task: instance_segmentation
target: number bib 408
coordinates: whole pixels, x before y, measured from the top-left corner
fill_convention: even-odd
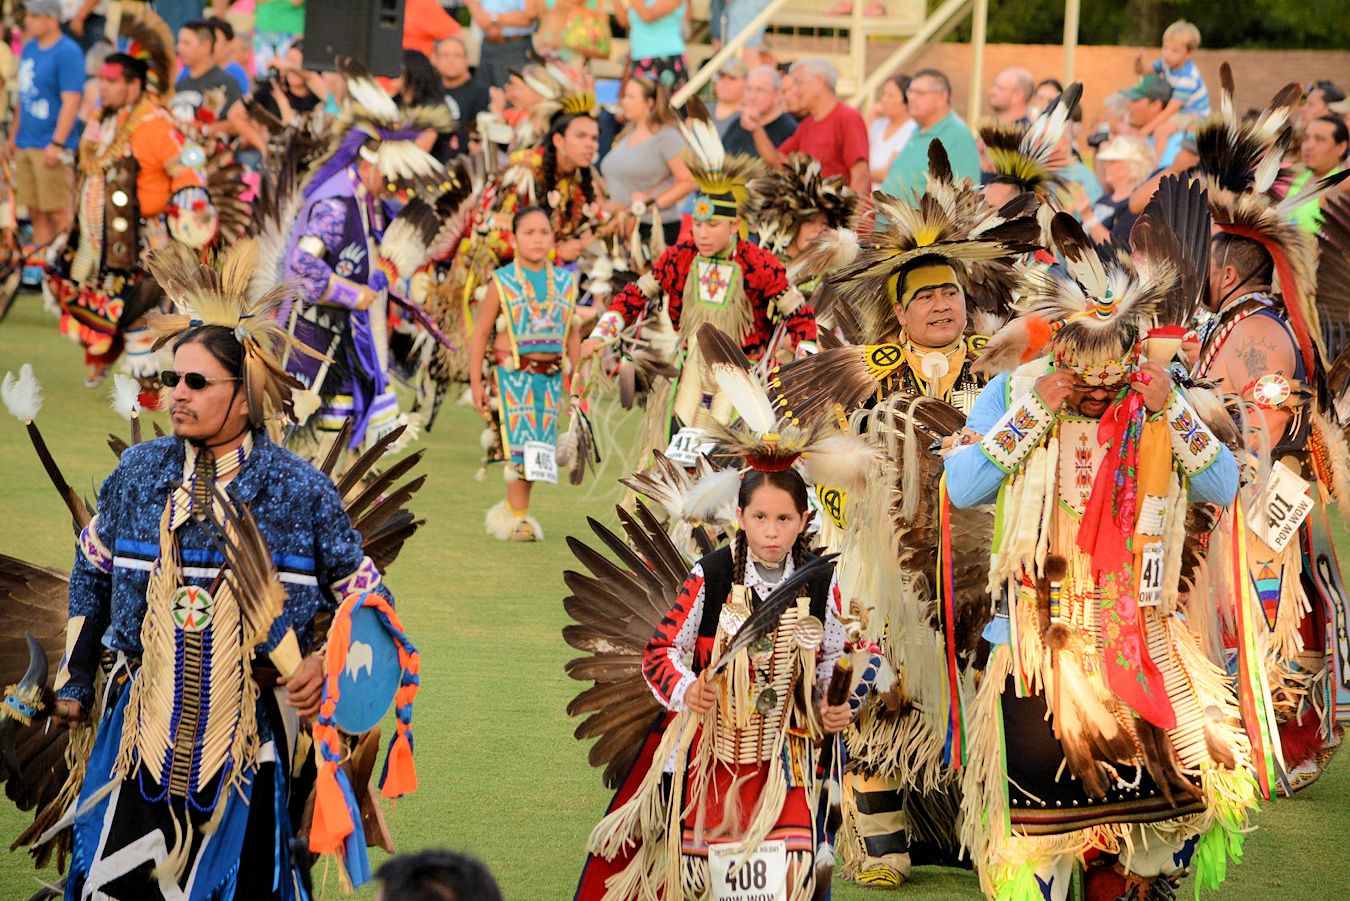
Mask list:
[[[786,842],[779,840],[762,842],[739,869],[736,865],[741,856],[743,847],[738,843],[710,844],[708,850],[711,884],[715,901],[787,901],[786,876]]]

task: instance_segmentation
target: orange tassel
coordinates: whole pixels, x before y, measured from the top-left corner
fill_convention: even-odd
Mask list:
[[[405,730],[400,730],[388,752],[386,763],[386,769],[381,789],[381,795],[386,798],[394,799],[413,792],[417,790],[417,778],[412,748]]]
[[[346,838],[355,828],[336,775],[337,763],[325,762],[320,768],[315,787],[315,800],[309,842],[310,850],[317,854],[337,854],[343,847]]]

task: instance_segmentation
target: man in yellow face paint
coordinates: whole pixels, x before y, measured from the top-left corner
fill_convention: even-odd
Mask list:
[[[877,195],[877,229],[860,243],[841,229],[826,233],[822,241],[838,249],[819,252],[828,288],[817,312],[820,326],[851,342],[780,368],[772,385],[781,409],[806,426],[837,421],[841,429],[892,436],[911,413],[915,397],[926,397],[955,407],[942,419],[957,422],[971,409],[985,380],[971,370],[987,339],[971,333],[967,286],[981,286],[980,307],[1005,308],[1011,298],[997,295],[999,285],[1010,284],[1013,260],[1033,248],[1039,228],[1030,217],[1006,218],[980,202],[968,180],[956,184],[935,141],[928,191],[952,202],[935,205]],[[933,628],[912,613],[933,604],[932,568],[918,560],[935,555],[936,534],[927,549],[901,548],[899,554],[868,553],[867,534],[903,535],[911,543],[919,539],[912,520],[901,523],[895,497],[907,465],[898,452],[886,454],[876,486],[851,499],[832,486],[815,486],[827,519],[822,538],[842,550],[841,587],[857,609],[853,647],[857,672],[878,674],[871,684],[862,678],[854,693],[860,711],[847,732],[849,771],[845,779],[845,823],[838,842],[846,873],[870,888],[897,888],[909,877],[912,863],[956,863],[956,836],[931,836],[933,847],[910,848],[906,809],[960,790],[943,760],[944,734],[927,698],[929,674],[948,671],[941,639],[918,633]],[[919,505],[931,511],[940,496],[929,484]]]

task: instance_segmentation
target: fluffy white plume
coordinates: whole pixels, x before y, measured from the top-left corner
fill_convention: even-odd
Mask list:
[[[869,475],[879,459],[876,449],[860,436],[850,433],[841,433],[819,440],[802,459],[807,477],[813,484],[840,487],[847,491],[857,491],[865,485]]]
[[[747,426],[758,435],[774,432],[778,421],[777,412],[763,384],[756,379],[752,373],[725,364],[712,364],[711,369],[719,387]]]
[[[12,372],[7,372],[0,390],[4,403],[11,415],[25,423],[34,420],[42,407],[42,397],[41,388],[34,375],[31,364],[25,363],[21,365],[17,379]]]
[[[142,409],[138,397],[140,388],[138,380],[128,374],[119,372],[114,374],[112,389],[110,393],[111,405],[114,411],[123,418],[129,420]]]
[[[741,478],[739,470],[733,467],[712,471],[700,478],[687,490],[683,499],[683,518],[687,521],[714,524],[731,523],[734,519],[734,514]]]

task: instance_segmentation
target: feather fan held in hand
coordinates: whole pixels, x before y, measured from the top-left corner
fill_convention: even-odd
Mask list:
[[[73,730],[51,728],[47,720],[52,704],[49,666],[62,659],[64,653],[69,586],[66,574],[0,554],[0,639],[0,685],[11,686],[10,693],[22,689],[36,690],[45,709],[25,723],[0,712],[0,780],[5,782],[5,795],[21,811],[34,811],[34,822],[11,844],[11,850],[27,845],[37,868],[45,868],[54,855],[61,870],[70,846],[70,831],[65,829],[43,844],[33,845],[34,840],[56,823],[79,789],[79,779],[68,789],[71,772],[67,760],[67,745],[74,736],[81,742],[93,732],[88,728]],[[97,722],[97,710],[90,721]]]
[[[621,507],[615,509],[623,531],[622,537],[590,517],[587,522],[601,544],[615,556],[616,562],[579,538],[568,536],[567,544],[585,571],[567,570],[563,576],[570,593],[563,605],[573,622],[562,630],[566,643],[584,654],[565,665],[569,677],[594,684],[577,695],[567,706],[569,716],[585,717],[574,732],[577,740],[598,739],[588,754],[591,765],[604,768],[605,786],[617,788],[632,765],[646,737],[664,709],[656,701],[641,672],[644,650],[692,566],[677,550],[646,506],[639,503],[632,514]]]
[[[425,483],[426,475],[419,475],[401,484],[397,484],[420,463],[425,451],[419,450],[380,470],[375,469],[408,429],[406,425],[399,426],[360,454],[339,478],[333,476],[333,471],[350,434],[351,422],[348,418],[320,469],[334,480],[348,517],[362,537],[362,550],[382,573],[396,560],[405,542],[426,522],[408,509],[408,502]]]
[[[153,252],[146,261],[148,269],[175,306],[174,314],[153,313],[148,317],[150,328],[157,335],[156,348],[199,326],[219,326],[231,330],[244,349],[243,386],[248,403],[250,423],[255,429],[271,418],[292,415],[292,391],[301,387],[299,382],[285,370],[280,360],[286,346],[315,356],[319,356],[287,333],[277,317],[279,307],[294,294],[292,285],[286,283],[255,299],[250,298],[250,285],[257,268],[259,249],[254,239],[237,243],[215,259],[214,265],[203,265],[186,248],[174,243]]]

